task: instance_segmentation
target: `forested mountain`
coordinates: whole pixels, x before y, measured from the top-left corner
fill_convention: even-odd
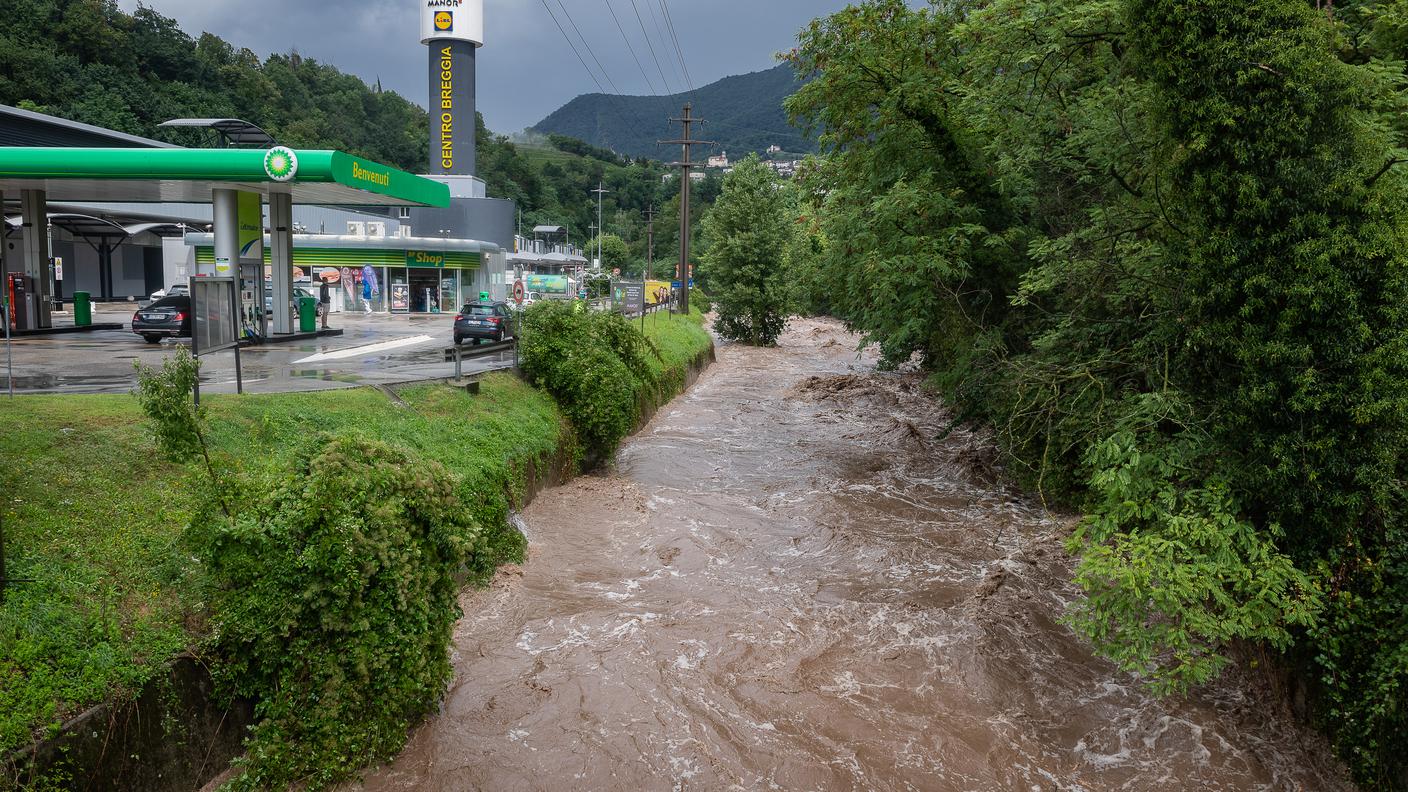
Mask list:
[[[693,102],[693,114],[708,121],[696,135],[718,143],[717,149],[729,152],[731,157],[740,158],[748,152],[763,152],[773,144],[788,152],[803,153],[815,151],[815,141],[790,124],[781,103],[801,86],[791,65],[784,64],[767,70],[725,78],[695,91],[668,96],[616,96],[596,93],[579,96],[535,125],[533,130],[574,137],[628,156],[667,159],[677,157],[678,147],[661,147],[656,141],[679,138],[680,126],[667,120],[679,116],[685,102]]]
[[[111,0],[6,0],[0,19],[0,102],[138,135],[158,137],[157,124],[177,117],[233,117],[248,120],[270,132],[279,142],[296,147],[335,148],[412,170],[423,170],[428,146],[426,112],[397,93],[370,87],[358,78],[294,53],[272,55],[265,59],[207,32],[193,39],[172,19],[144,6],[127,15]]]

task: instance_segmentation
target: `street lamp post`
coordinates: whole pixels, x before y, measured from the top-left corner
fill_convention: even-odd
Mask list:
[[[602,226],[602,200],[604,195],[610,192],[603,189],[601,182],[599,182],[598,189],[591,191],[597,194],[598,198],[597,238],[598,240],[598,266],[604,269],[603,242],[604,230]]]

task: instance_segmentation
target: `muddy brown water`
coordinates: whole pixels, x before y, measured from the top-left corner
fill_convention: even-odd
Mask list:
[[[960,432],[938,439],[949,418],[907,375],[875,373],[873,358],[855,353],[856,339],[828,321],[796,322],[773,351],[722,344],[717,364],[622,448],[612,475],[587,477],[542,495],[522,517],[531,548],[529,564],[500,575],[490,590],[468,593],[453,644],[456,676],[440,714],[416,730],[397,761],[368,775],[365,790],[1349,790],[1320,740],[1294,723],[1274,696],[1247,676],[1232,676],[1187,698],[1159,700],[1091,652],[1058,620],[1074,594],[1060,541],[1071,524],[983,474],[984,440]]]

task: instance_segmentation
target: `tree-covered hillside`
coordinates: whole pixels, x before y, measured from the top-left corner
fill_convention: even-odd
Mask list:
[[[128,133],[193,145],[186,131],[158,130],[160,122],[181,117],[233,117],[251,121],[272,134],[279,143],[297,147],[337,149],[423,173],[427,156],[427,116],[423,109],[394,92],[380,90],[334,67],[292,54],[260,56],[207,32],[194,39],[176,21],[144,6],[128,15],[111,0],[5,0],[0,10],[0,102]],[[586,242],[596,221],[595,189],[601,182],[609,191],[604,200],[604,226],[628,242],[634,270],[646,256],[646,208],[657,207],[656,259],[672,261],[678,249],[678,179],[664,178],[671,172],[658,162],[632,161],[569,137],[552,135],[541,146],[521,147],[487,130],[480,116],[477,130],[478,175],[486,181],[490,195],[518,201],[525,229],[539,223],[570,226],[574,242]],[[709,179],[695,190],[696,217],[701,216],[718,190],[718,179]]]
[[[296,54],[260,56],[206,32],[193,39],[173,20],[143,6],[128,15],[112,0],[5,0],[0,18],[0,102],[133,134],[156,137],[159,123],[177,117],[235,117],[256,123],[286,145],[338,149],[416,171],[423,170],[428,146],[426,112],[397,93],[370,88],[361,79]]]
[[[737,159],[750,152],[764,153],[773,144],[788,152],[807,153],[816,150],[816,140],[790,124],[781,104],[801,86],[792,68],[785,64],[768,70],[725,78],[691,92],[664,97],[591,94],[581,95],[533,126],[533,130],[574,137],[628,156],[672,159],[678,156],[678,147],[662,147],[656,141],[679,138],[680,124],[671,124],[668,119],[679,116],[686,101],[694,104],[694,114],[708,122],[696,136],[719,143],[718,147]]]

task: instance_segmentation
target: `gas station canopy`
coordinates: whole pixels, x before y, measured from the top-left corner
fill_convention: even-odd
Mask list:
[[[450,190],[445,184],[334,150],[295,150],[279,147],[266,150],[232,149],[30,148],[0,148],[0,192],[44,190],[49,201],[86,201],[155,203],[176,202],[209,203],[213,190],[226,189],[292,196],[293,203],[341,206],[450,206]]]

